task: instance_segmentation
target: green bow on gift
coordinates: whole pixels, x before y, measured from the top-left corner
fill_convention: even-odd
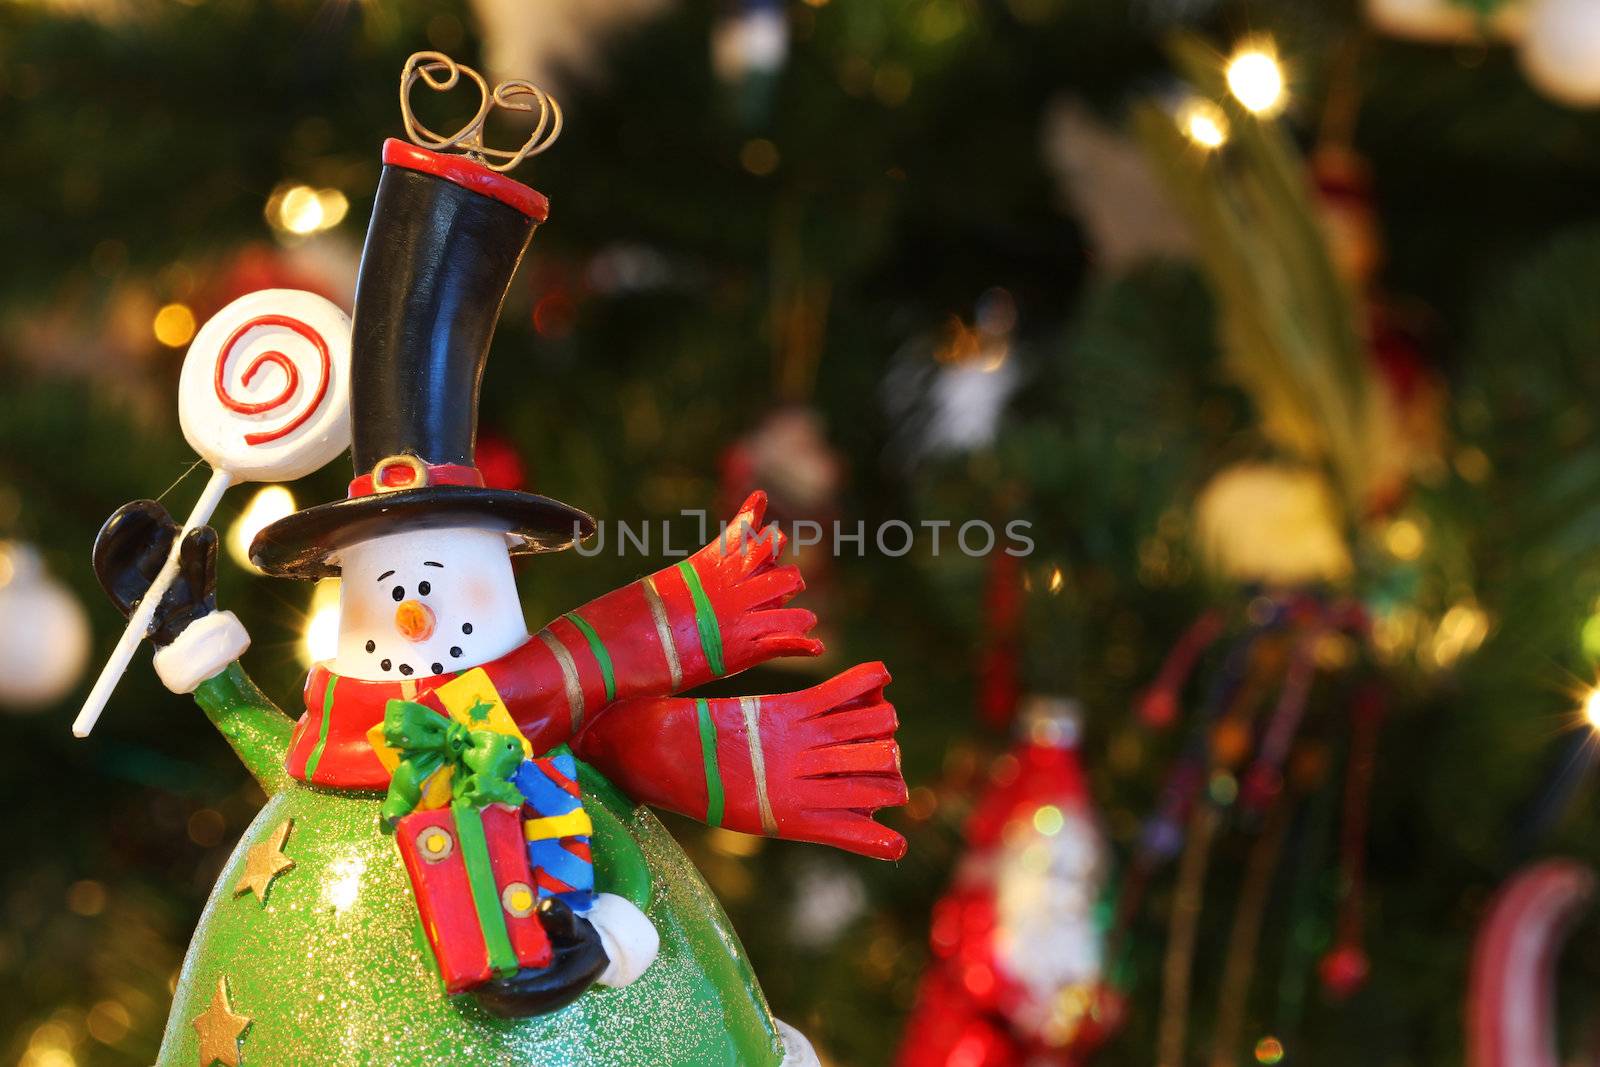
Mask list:
[[[416,809],[422,798],[424,785],[433,774],[447,766],[455,768],[451,781],[452,803],[479,809],[494,802],[520,807],[525,799],[511,780],[525,756],[520,738],[490,730],[472,729],[419,703],[397,699],[387,702],[383,726],[385,742],[400,752],[400,762],[395,770],[381,812],[382,826],[391,830],[398,820]]]

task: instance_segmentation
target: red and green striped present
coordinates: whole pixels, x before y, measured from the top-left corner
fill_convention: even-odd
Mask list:
[[[448,993],[464,992],[494,978],[547,966],[552,952],[535,909],[539,898],[524,838],[520,809],[494,803],[479,809],[456,801],[446,808],[414,812],[395,823],[396,838],[415,893],[421,921]]]

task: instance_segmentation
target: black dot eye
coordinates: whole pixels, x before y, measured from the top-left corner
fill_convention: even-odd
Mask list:
[[[462,633],[469,635],[473,632],[473,626],[470,622],[462,624]]]
[[[449,650],[449,654],[453,657],[460,658],[463,654],[462,649],[458,646],[452,646]]]
[[[392,669],[392,660],[385,658],[380,661],[380,668],[385,671]]]
[[[422,581],[418,587],[418,592],[419,596],[427,596],[431,591],[431,583],[427,581]]]
[[[405,593],[403,586],[396,585],[392,590],[391,595],[394,601],[398,602],[404,599]]]
[[[399,671],[402,675],[409,676],[413,673],[413,668],[408,664],[400,664],[398,668]]]
[[[365,644],[365,650],[369,653],[375,652],[375,641],[369,639]]]
[[[435,675],[443,674],[443,665],[438,662],[431,663],[431,672]]]

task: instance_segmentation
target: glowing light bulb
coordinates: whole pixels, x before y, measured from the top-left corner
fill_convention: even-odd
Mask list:
[[[1284,72],[1276,56],[1268,47],[1250,46],[1237,51],[1228,62],[1225,73],[1228,86],[1234,96],[1247,110],[1259,115],[1270,115],[1281,109],[1286,98]]]
[[[277,188],[268,200],[265,213],[268,221],[274,228],[295,236],[306,236],[332,228],[342,221],[348,210],[348,199],[337,189],[318,189],[302,184],[288,184]]]
[[[1600,731],[1600,686],[1590,689],[1583,699],[1582,710],[1584,718],[1592,730]]]
[[[1229,135],[1229,127],[1226,116],[1218,106],[1210,101],[1195,97],[1180,108],[1177,119],[1179,127],[1187,138],[1196,145],[1209,150],[1217,149],[1227,142]]]
[[[300,652],[304,662],[312,664],[332,659],[337,653],[340,616],[338,579],[327,579],[317,583],[307,615]]]
[[[290,233],[302,235],[311,234],[322,228],[324,216],[322,205],[314,190],[307,186],[295,186],[285,192],[278,206],[279,224]]]
[[[262,573],[249,560],[249,547],[256,535],[269,524],[293,513],[296,509],[296,503],[291,492],[282,485],[266,485],[257,492],[228,532],[227,545],[230,556],[241,566],[256,573]]]

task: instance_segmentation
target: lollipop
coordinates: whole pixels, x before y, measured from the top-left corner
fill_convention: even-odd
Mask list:
[[[171,547],[167,560],[133,614],[73,725],[75,736],[87,737],[150,626],[157,606],[177,574],[180,545],[188,531],[207,523],[230,484],[247,481],[289,481],[319,469],[350,447],[349,400],[350,321],[341,309],[321,296],[300,290],[274,289],[249,293],[226,306],[202,327],[186,354],[179,385],[180,420],[186,440],[212,468],[211,476]]]

